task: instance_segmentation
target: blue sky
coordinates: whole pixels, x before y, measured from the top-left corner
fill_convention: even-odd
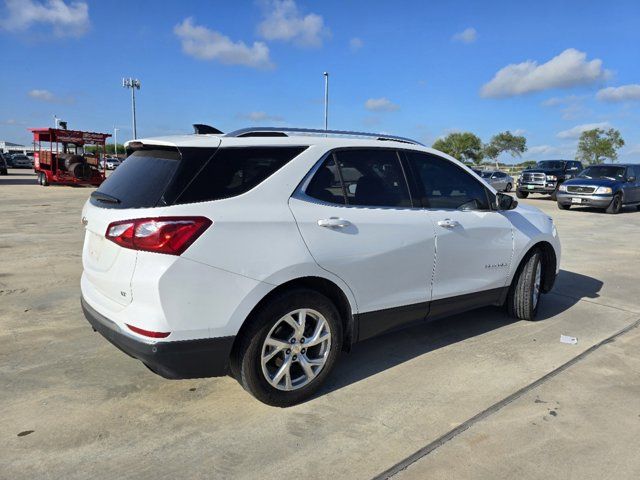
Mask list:
[[[191,131],[191,123],[208,123],[225,131],[251,125],[323,126],[323,70],[331,72],[330,128],[377,131],[412,137],[429,144],[449,131],[473,131],[485,141],[502,130],[522,132],[528,139],[526,158],[573,158],[579,131],[590,126],[618,127],[627,143],[619,160],[640,162],[640,3],[636,1],[596,2],[579,1],[493,2],[272,1],[138,1],[4,0],[0,10],[0,50],[4,70],[0,80],[0,140],[30,142],[28,127],[52,125],[53,114],[68,121],[71,128],[110,132],[119,126],[119,140],[131,137],[130,95],[121,85],[122,76],[136,76],[143,84],[138,96],[138,136],[152,136]]]

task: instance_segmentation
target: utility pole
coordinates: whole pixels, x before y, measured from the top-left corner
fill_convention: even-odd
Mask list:
[[[324,128],[326,132],[328,129],[328,112],[329,90],[329,73],[325,71],[323,74],[324,76],[325,81],[324,104]]]
[[[133,139],[137,138],[136,114],[135,97],[135,90],[141,88],[141,83],[138,79],[134,79],[130,77],[131,78],[122,78],[122,84],[123,88],[130,88],[132,96],[132,113],[133,135]]]
[[[118,153],[117,146],[117,131],[120,129],[114,126],[114,153],[117,158]]]

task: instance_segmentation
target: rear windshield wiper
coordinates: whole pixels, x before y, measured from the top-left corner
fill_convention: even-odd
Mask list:
[[[106,203],[111,203],[118,204],[121,202],[118,198],[98,191],[94,191],[91,195],[91,197],[98,201]]]

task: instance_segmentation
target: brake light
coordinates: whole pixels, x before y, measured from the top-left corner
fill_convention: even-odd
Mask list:
[[[165,338],[169,336],[171,332],[157,332],[145,330],[128,324],[126,324],[127,327],[134,332],[139,334],[145,336],[152,338]]]
[[[113,222],[107,227],[106,238],[123,247],[129,249],[174,255],[181,255],[213,222],[205,217],[158,217],[156,218],[145,218]]]

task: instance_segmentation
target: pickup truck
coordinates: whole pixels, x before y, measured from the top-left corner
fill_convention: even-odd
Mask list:
[[[544,160],[538,162],[534,168],[527,169],[523,171],[517,182],[516,189],[516,196],[519,198],[527,198],[529,194],[533,193],[549,195],[554,202],[557,198],[558,187],[566,180],[573,178],[579,174],[584,168],[580,161],[564,160]]]

